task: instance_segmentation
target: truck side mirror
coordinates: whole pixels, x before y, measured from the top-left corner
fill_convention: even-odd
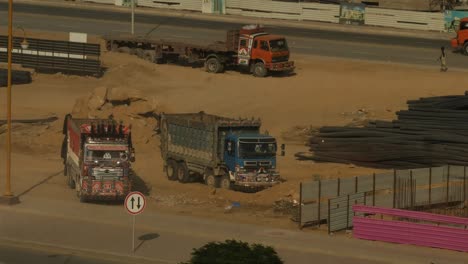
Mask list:
[[[281,156],[285,156],[285,144],[281,144]]]

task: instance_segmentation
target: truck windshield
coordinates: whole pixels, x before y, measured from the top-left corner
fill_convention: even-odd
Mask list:
[[[244,158],[256,156],[274,156],[276,153],[276,144],[274,143],[240,143],[239,150],[239,157]]]
[[[127,155],[125,151],[107,150],[91,150],[87,149],[85,159],[89,161],[100,160],[98,161],[107,160],[126,160],[128,155]]]
[[[464,22],[460,23],[460,30],[463,30],[468,29],[468,22]]]
[[[276,40],[272,40],[269,42],[270,46],[272,52],[287,51],[288,49],[287,43],[285,39],[278,39]]]

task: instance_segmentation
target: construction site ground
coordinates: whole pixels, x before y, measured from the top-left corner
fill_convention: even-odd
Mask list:
[[[32,84],[13,86],[13,119],[30,119],[57,115],[59,120],[47,125],[13,124],[12,184],[15,194],[43,199],[79,203],[74,191],[67,187],[60,153],[63,136],[62,131],[63,117],[72,111],[78,116],[104,117],[112,113],[116,118],[132,124],[136,156],[134,167],[136,174],[136,189],[146,193],[150,196],[149,210],[287,228],[297,228],[297,224],[290,220],[290,215],[278,213],[273,210],[275,201],[282,199],[298,200],[299,182],[321,179],[367,175],[378,170],[349,165],[295,160],[294,153],[308,151],[304,144],[304,131],[323,126],[337,126],[362,122],[368,119],[392,120],[395,112],[406,107],[406,100],[429,96],[463,94],[468,84],[466,72],[458,70],[441,73],[437,67],[423,67],[317,57],[305,57],[295,54],[292,59],[296,61],[297,68],[295,76],[258,78],[232,71],[221,74],[210,74],[199,68],[152,64],[129,54],[103,53],[102,60],[107,70],[102,78],[73,76],[58,74],[34,74]],[[153,130],[157,123],[154,118],[141,115],[153,110],[157,112],[178,113],[204,111],[211,114],[234,117],[260,117],[263,122],[263,128],[286,144],[286,157],[278,157],[278,167],[285,182],[254,194],[219,189],[215,190],[200,183],[183,184],[166,179],[159,149],[159,137]],[[0,126],[0,160],[5,161],[5,126]],[[6,89],[0,88],[0,109],[6,109]],[[3,190],[5,169],[0,169],[0,185]],[[241,206],[229,210],[225,209],[234,202],[239,202]],[[5,111],[0,111],[0,119],[6,119]],[[112,97],[112,104],[104,101]]]

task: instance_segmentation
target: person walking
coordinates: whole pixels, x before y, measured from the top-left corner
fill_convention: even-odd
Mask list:
[[[443,45],[441,48],[441,54],[438,60],[438,62],[439,60],[441,64],[441,68],[440,71],[442,72],[446,72],[448,69],[446,62],[446,58],[447,56],[445,52],[445,48]]]

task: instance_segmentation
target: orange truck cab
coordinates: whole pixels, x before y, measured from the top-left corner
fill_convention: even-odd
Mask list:
[[[284,72],[289,72],[293,71],[295,67],[293,61],[289,61],[290,52],[285,37],[282,36],[272,35],[265,32],[262,27],[256,26],[248,26],[242,28],[239,32],[239,38],[237,64],[241,66],[249,67],[249,69],[255,76],[262,77],[268,74],[269,71]]]
[[[463,54],[468,55],[468,17],[464,18],[461,18],[459,28],[457,31],[457,37],[452,39],[451,42],[451,46],[456,50],[462,50]]]

